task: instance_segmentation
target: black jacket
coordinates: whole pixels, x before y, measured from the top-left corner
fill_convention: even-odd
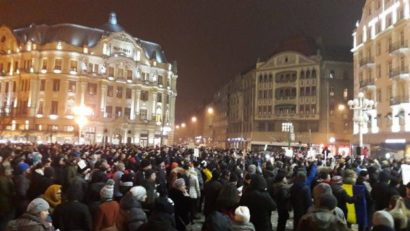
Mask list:
[[[223,185],[222,185],[220,181],[216,180],[212,180],[208,182],[207,182],[204,187],[204,200],[205,198],[204,207],[204,212],[205,216],[206,216],[217,209],[216,200],[220,191],[221,190]]]
[[[375,185],[371,192],[371,195],[375,203],[375,211],[382,210],[388,207],[390,200],[393,195],[399,195],[398,191],[393,187],[389,186],[386,182],[380,182],[376,184]]]
[[[342,187],[341,185],[336,184],[332,184],[331,186],[333,194],[336,197],[337,201],[337,207],[339,207],[343,212],[345,216],[346,219],[347,217],[347,207],[346,203],[353,203],[355,202],[355,198],[354,197],[350,197],[347,193]]]
[[[254,225],[256,231],[263,231],[272,230],[271,217],[271,212],[277,208],[275,203],[267,191],[267,187],[265,179],[259,175],[253,175],[251,182],[250,189],[249,193],[248,193],[241,198],[240,204],[247,206],[249,208],[251,217],[250,216],[250,220]]]
[[[53,217],[53,225],[58,228],[62,231],[74,231],[72,230],[81,231],[92,231],[92,220],[90,212],[87,206],[81,202],[75,201],[69,201],[71,202],[66,202],[60,205],[54,210]]]
[[[169,196],[173,201],[175,205],[175,216],[176,226],[177,230],[182,231],[180,230],[185,230],[186,225],[189,224],[190,201],[190,197],[188,196],[184,196],[184,195],[181,191],[174,188],[173,187],[170,191]]]

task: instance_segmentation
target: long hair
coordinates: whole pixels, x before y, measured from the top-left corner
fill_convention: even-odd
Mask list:
[[[395,222],[395,226],[400,226],[396,228],[398,228],[403,229],[407,227],[408,221],[408,217],[410,217],[410,212],[405,205],[403,198],[397,195],[394,195],[390,200],[390,207],[389,205],[390,210],[389,212],[392,216],[393,217]]]

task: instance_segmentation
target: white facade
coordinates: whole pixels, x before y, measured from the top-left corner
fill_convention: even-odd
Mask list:
[[[0,103],[2,132],[0,136],[9,139],[23,139],[47,142],[72,142],[78,139],[79,130],[74,111],[75,106],[83,105],[92,108],[92,114],[87,118],[88,122],[81,130],[81,138],[88,143],[112,142],[117,143],[138,143],[144,145],[172,144],[172,130],[174,123],[177,78],[176,67],[166,61],[162,48],[157,44],[136,38],[125,32],[117,22],[115,14],[111,14],[109,22],[100,29],[71,24],[45,25],[31,25],[30,27],[13,30],[5,26],[0,27]]]
[[[362,91],[367,98],[377,101],[375,109],[368,113],[369,118],[369,122],[364,128],[364,144],[380,144],[386,142],[386,140],[400,140],[400,143],[406,142],[410,142],[410,74],[409,70],[410,50],[409,44],[410,34],[410,25],[409,0],[367,0],[364,6],[361,21],[356,23],[356,28],[353,34],[354,73],[355,79],[354,83],[355,95]],[[354,134],[358,133],[358,125],[354,125]]]

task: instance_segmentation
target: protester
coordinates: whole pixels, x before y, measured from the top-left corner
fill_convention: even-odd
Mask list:
[[[10,222],[8,225],[7,231],[52,231],[53,229],[52,225],[46,221],[49,219],[49,204],[45,200],[40,198],[36,198],[29,203],[27,207],[26,213],[25,213],[17,219]]]

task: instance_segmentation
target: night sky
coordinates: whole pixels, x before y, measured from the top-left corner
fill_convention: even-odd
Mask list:
[[[202,0],[67,0],[0,0],[0,24],[4,24],[15,28],[27,26],[32,23],[39,24],[73,23],[94,27],[98,27],[107,21],[109,13],[113,11],[117,13],[118,20],[128,33],[145,40],[156,42],[161,44],[169,61],[177,60],[179,78],[176,116],[178,122],[194,114],[196,109],[209,100],[218,87],[227,82],[240,72],[248,69],[255,64],[258,57],[265,57],[272,53],[278,42],[296,35],[305,35],[315,37],[321,36],[325,44],[351,46],[352,40],[351,35],[356,21],[360,19],[362,7],[365,1],[360,0]]]

